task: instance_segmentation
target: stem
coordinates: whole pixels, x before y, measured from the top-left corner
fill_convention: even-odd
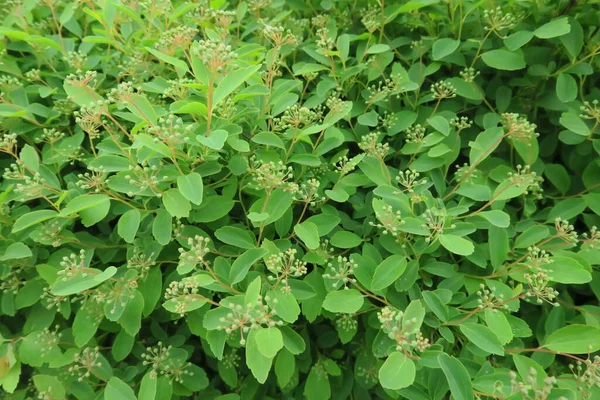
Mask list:
[[[207,126],[206,137],[210,136],[211,125],[213,109],[213,93],[214,79],[211,72],[209,79],[207,91]]]

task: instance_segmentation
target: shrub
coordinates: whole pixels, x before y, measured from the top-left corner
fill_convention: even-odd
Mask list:
[[[11,0],[4,4],[0,66],[1,163],[4,171],[0,197],[0,305],[0,383],[10,399],[260,399],[268,398],[345,399],[600,399],[600,348],[600,235],[595,227],[600,221],[600,118],[598,69],[600,12],[594,1],[507,2],[445,1],[226,1]]]

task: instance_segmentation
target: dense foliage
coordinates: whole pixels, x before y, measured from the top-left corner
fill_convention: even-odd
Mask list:
[[[410,1],[290,0],[205,1],[131,0],[5,0],[0,17],[0,164],[4,170],[0,191],[0,380],[6,399],[283,399],[600,399],[600,231],[600,111],[599,98],[600,13],[597,1],[540,0],[535,1],[415,0]]]

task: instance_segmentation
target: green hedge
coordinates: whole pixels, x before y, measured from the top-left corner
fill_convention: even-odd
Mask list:
[[[6,0],[0,13],[0,163],[4,171],[0,189],[0,382],[6,399],[153,400],[182,399],[361,399],[458,400],[493,399],[571,400],[600,399],[600,232],[600,111],[599,100],[600,10],[596,1],[352,0],[169,1],[165,0]]]

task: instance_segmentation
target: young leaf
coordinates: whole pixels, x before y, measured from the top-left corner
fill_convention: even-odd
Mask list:
[[[416,376],[416,370],[414,362],[401,352],[396,351],[390,354],[379,370],[378,377],[383,388],[391,390],[398,390],[412,385]]]

